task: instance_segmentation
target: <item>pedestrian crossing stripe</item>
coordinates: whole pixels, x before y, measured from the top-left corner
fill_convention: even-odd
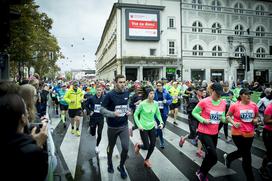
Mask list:
[[[79,152],[78,152],[80,144],[80,137],[76,136],[70,132],[71,130],[71,123],[68,128],[60,148],[61,151],[65,161],[70,171],[73,178],[75,178],[75,174],[77,162],[77,160]],[[83,119],[84,118],[80,117],[80,125],[79,129],[81,133]]]
[[[160,180],[176,180],[189,181],[186,176],[175,167],[159,150],[155,147],[153,152],[150,158],[150,161],[152,165],[152,170],[159,179]],[[133,144],[140,143],[141,141],[140,135],[138,130],[135,130],[132,138],[131,136],[130,139],[133,143]],[[147,152],[147,150],[144,150],[140,149],[140,153],[143,158],[145,159]],[[130,127],[132,126],[131,122],[129,122]],[[143,169],[147,169],[145,168],[143,167]],[[162,166],[163,164],[163,168]]]
[[[237,147],[231,144],[229,144],[218,138],[217,149],[223,150],[222,151],[227,153],[227,154],[237,150]],[[252,157],[252,163],[255,163],[251,166],[254,168],[259,169],[261,166],[262,162],[262,158],[259,157],[253,154],[251,155]],[[189,133],[189,128],[188,124],[186,124],[183,122],[179,121],[178,123],[179,124],[175,126],[180,128],[184,130]],[[173,120],[170,116],[167,120],[167,122],[171,123],[172,125],[171,120],[173,123]],[[242,160],[241,158],[238,160]]]
[[[101,180],[119,181],[121,179],[120,174],[120,172],[116,169],[119,165],[120,159],[120,153],[115,145],[112,156],[112,161],[114,169],[114,173],[108,173],[107,168],[108,168],[107,159],[107,149],[108,143],[107,128],[108,130],[107,124],[104,124],[104,127],[102,132],[102,136],[99,147],[100,152],[98,155],[99,159],[99,163],[101,176]],[[126,179],[128,181],[130,181],[129,175]],[[126,171],[127,173],[127,170]]]

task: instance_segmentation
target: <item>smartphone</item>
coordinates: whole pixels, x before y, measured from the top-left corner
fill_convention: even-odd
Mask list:
[[[30,123],[29,127],[30,133],[35,126],[37,128],[35,132],[36,134],[40,132],[40,130],[43,126],[43,123]]]

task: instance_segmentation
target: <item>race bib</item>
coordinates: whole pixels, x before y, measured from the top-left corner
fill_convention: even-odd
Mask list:
[[[211,124],[219,124],[222,117],[222,112],[215,111],[211,111],[210,114],[210,120]]]
[[[120,113],[120,117],[121,117],[125,116],[128,110],[128,106],[126,105],[118,105],[116,106],[115,107],[115,111],[119,112]]]
[[[159,109],[163,109],[164,107],[163,101],[158,101],[158,103]]]
[[[253,119],[255,115],[253,110],[240,110],[240,117],[243,122],[252,122]]]
[[[96,113],[100,113],[101,105],[99,104],[95,104],[94,107],[94,112]]]

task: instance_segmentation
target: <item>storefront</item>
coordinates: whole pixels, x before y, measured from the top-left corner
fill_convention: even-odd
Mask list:
[[[261,84],[268,83],[269,81],[269,71],[267,70],[259,70],[261,69],[257,70],[255,68],[254,73],[254,80],[255,82],[259,82]]]
[[[155,80],[159,80],[160,78],[160,68],[143,68],[143,80],[153,81]]]
[[[202,80],[201,81],[206,79],[205,74],[205,69],[191,69],[191,78],[193,82],[196,81]]]
[[[224,81],[224,69],[211,69],[211,80],[214,80],[218,82],[220,81]]]
[[[176,79],[176,68],[166,68],[166,79],[169,81]]]
[[[128,80],[132,80],[133,81],[137,80],[137,68],[126,68],[125,72],[126,70],[125,75],[126,73],[126,79]]]

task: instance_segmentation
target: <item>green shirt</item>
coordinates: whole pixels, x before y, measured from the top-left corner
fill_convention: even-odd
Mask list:
[[[138,127],[142,127],[145,130],[151,130],[155,125],[155,114],[161,124],[163,123],[162,120],[158,104],[155,100],[153,103],[148,102],[148,100],[146,99],[140,103],[138,107],[135,111],[134,116],[135,123],[136,123]],[[139,120],[139,116],[140,114],[140,118]]]

